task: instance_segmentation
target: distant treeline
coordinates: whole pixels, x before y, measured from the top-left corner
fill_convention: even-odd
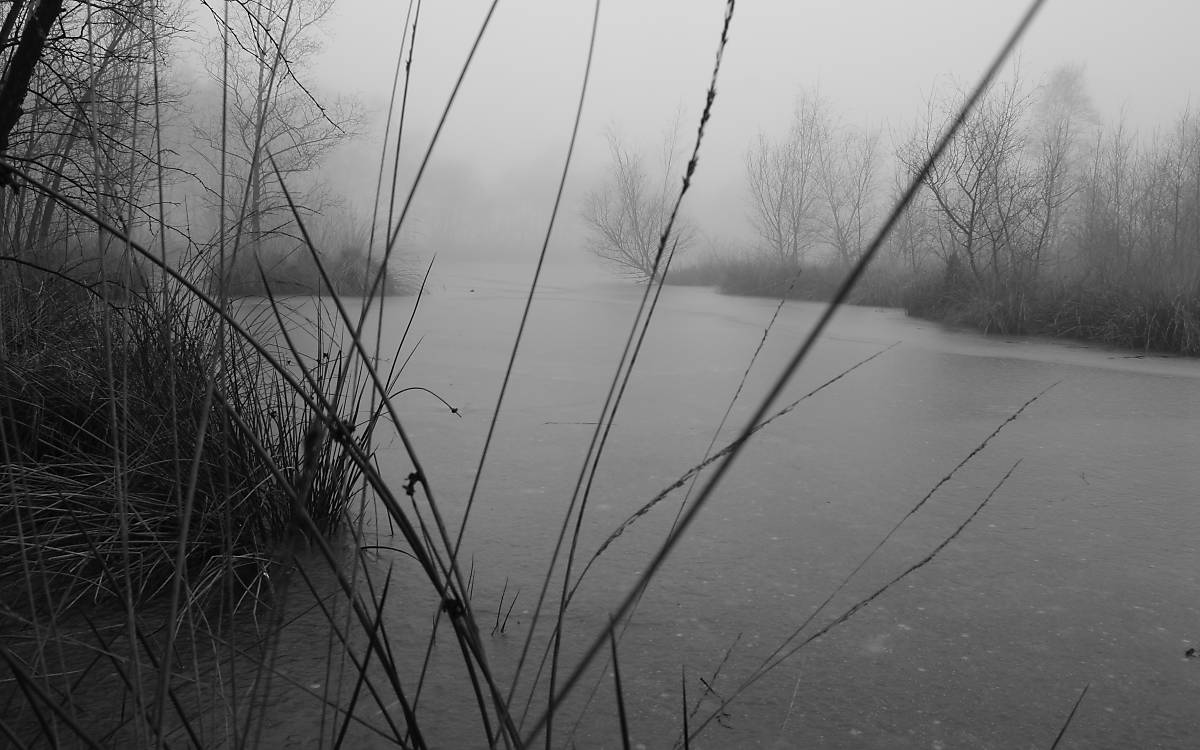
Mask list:
[[[1097,118],[1086,94],[1080,68],[1061,68],[1032,88],[1018,78],[994,87],[969,117],[958,136],[922,183],[919,195],[895,229],[854,298],[859,303],[902,306],[911,314],[971,326],[987,332],[1064,336],[1141,349],[1200,354],[1200,117],[1185,109],[1170,126],[1143,138],[1121,123],[1105,124]],[[747,167],[758,245],[737,255],[713,255],[672,272],[673,282],[713,284],[730,293],[821,299],[830,296],[847,268],[858,259],[887,206],[927,158],[965,94],[960,91],[930,101],[923,120],[896,150],[897,176],[889,197],[877,188],[878,136],[839,125],[822,99],[802,96],[788,134],[775,142],[764,136],[748,155]]]
[[[323,286],[314,252],[321,255],[339,292],[358,294],[379,263],[368,263],[369,221],[353,216],[323,185],[321,167],[335,148],[363,131],[366,111],[353,97],[331,95],[318,99],[319,90],[297,77],[319,50],[320,25],[332,6],[329,2],[257,4],[268,15],[287,9],[283,38],[247,13],[234,14],[228,33],[240,42],[230,51],[220,51],[221,28],[199,31],[185,4],[138,5],[76,2],[10,3],[0,33],[0,65],[7,74],[0,82],[0,218],[0,273],[13,274],[20,265],[21,284],[36,284],[52,277],[123,294],[143,287],[152,265],[124,242],[129,237],[204,288],[254,295],[264,291],[260,262],[278,293],[313,293]],[[195,42],[203,42],[197,68],[177,65]],[[271,50],[285,54],[286,72],[278,73]]]
[[[383,263],[382,252],[377,252],[368,257],[367,240],[343,225],[329,242],[309,246],[301,240],[279,235],[267,238],[256,246],[242,249],[236,258],[226,264],[223,293],[235,296],[264,296],[268,289],[275,295],[306,295],[335,293],[345,296],[365,296],[372,293],[391,295],[409,293],[413,287],[406,272],[397,271],[398,258],[392,260],[386,273],[381,273]],[[219,276],[210,271],[211,283],[215,284]]]

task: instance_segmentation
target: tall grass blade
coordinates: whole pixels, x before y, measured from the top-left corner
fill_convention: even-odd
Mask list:
[[[419,165],[414,175],[413,180],[395,223],[388,228],[384,262],[376,274],[367,296],[368,300],[373,298],[382,280],[384,267],[386,268],[417,191],[452,108],[476,53],[489,27],[499,0],[492,0],[482,22],[445,105]]]
[[[690,741],[689,718],[686,681],[686,667],[681,665],[680,679],[681,691],[681,710],[682,732],[682,743],[685,750],[690,750]]]
[[[1085,685],[1064,722],[1051,746],[1050,750],[1056,750],[1071,724],[1090,687],[1090,682]]]
[[[363,685],[368,682],[367,673],[371,652],[368,650],[361,665],[356,665],[357,676],[353,690],[348,703],[345,708],[345,717],[333,745],[334,749],[342,747],[362,689]],[[380,631],[383,621],[383,613],[392,579],[393,567],[389,566],[382,590],[376,599],[375,624],[376,629]]]
[[[716,85],[735,7],[735,0],[728,0],[713,69],[691,156],[684,174],[681,187],[663,228],[649,276],[649,282],[642,295],[634,322],[624,348],[595,430],[553,551],[541,592],[534,608],[530,633],[533,632],[555,569],[564,536],[579,497],[581,483],[591,461],[593,475],[622,395],[632,372],[633,362],[652,318],[654,305],[647,309],[647,302],[653,282],[657,281],[659,294],[664,283],[678,240],[668,256],[666,252],[682,202],[690,187],[698,164],[699,153],[708,120],[711,116],[716,95]],[[562,605],[567,595],[572,552],[568,556],[568,571],[564,578],[559,614],[552,645],[553,652],[548,701],[552,703],[543,714],[535,732],[540,731],[543,724],[547,725],[547,742],[551,733],[548,726],[552,721],[558,656],[562,625]],[[526,657],[529,643],[528,638],[516,670],[518,678]],[[598,653],[602,639],[593,642],[589,662]],[[635,349],[633,342],[638,326],[641,320],[641,333]],[[605,413],[609,415],[607,428],[603,428]],[[576,532],[571,543],[574,549],[578,536]],[[515,676],[509,696],[516,690]],[[578,512],[581,521],[583,510],[582,506]],[[619,385],[620,394],[614,398]],[[630,362],[628,369],[625,364],[628,358]],[[625,617],[622,611],[617,618]]]
[[[1041,8],[1046,0],[1034,0],[963,105],[949,128],[943,133],[929,158],[912,178],[908,187],[866,250],[846,278],[831,302],[826,307],[809,334],[787,363],[741,433],[743,439],[765,415],[798,368],[881,246],[902,213],[906,210],[927,174],[947,146]],[[633,588],[616,611],[615,620],[623,618],[652,577],[656,574],[731,466],[746,442],[741,442],[716,468],[690,508],[683,515],[675,530],[664,542]],[[594,640],[554,700],[557,704],[582,676],[601,648],[607,633],[602,631]],[[532,733],[538,733],[549,717],[544,715],[535,725]],[[710,102],[716,91],[710,88]]]
[[[57,734],[52,728],[39,706],[43,705],[60,721],[70,729],[78,740],[88,747],[100,750],[101,746],[91,739],[90,734],[77,724],[67,711],[59,705],[58,701],[48,695],[38,686],[36,681],[12,655],[4,645],[0,643],[0,657],[8,666],[43,728],[44,734],[56,748],[61,744]]]
[[[765,660],[770,661],[786,648],[787,644],[799,636],[869,562],[895,534],[905,522],[915,514],[949,481],[969,462],[985,448],[1003,429],[1017,418],[1030,406],[1061,381],[1056,381],[1026,401],[979,443],[945,475],[911,508],[905,513],[867,554],[793,631]]]
[[[7,722],[3,717],[0,717],[0,736],[3,736],[12,748],[19,750],[27,750],[28,746],[20,740],[15,731]]]
[[[385,700],[384,696],[370,679],[365,679],[365,685],[375,701],[381,715],[391,731],[391,735],[387,735],[379,729],[340,706],[330,705],[339,712],[346,713],[346,720],[352,720],[376,733],[382,738],[400,745],[405,744],[404,733],[396,724],[389,710],[392,704]],[[367,668],[366,655],[361,661],[355,654],[345,631],[338,627],[331,627],[332,634],[338,641],[356,673],[365,675]],[[402,712],[406,716],[415,715],[415,705],[409,702],[404,692],[396,694],[394,704],[402,705]],[[325,620],[331,624],[336,622],[335,613],[330,610],[318,596],[316,600]],[[302,566],[298,566],[297,572],[307,583],[310,591],[316,592],[317,588]],[[308,687],[281,674],[294,685],[317,697]],[[385,670],[395,664],[395,659],[389,658],[381,662]],[[380,636],[381,640],[386,639],[381,630]],[[326,706],[330,704],[322,698]]]
[[[630,735],[625,702],[625,695],[622,685],[619,664],[617,643],[613,630],[610,628],[610,644],[614,683],[615,697],[617,704],[621,740],[624,750],[630,750]]]
[[[580,573],[572,587],[568,600],[572,599],[592,566],[615,541],[641,518],[677,489],[684,487],[692,479],[710,465],[732,453],[736,447],[743,443],[751,436],[797,408],[800,404],[836,383],[846,376],[897,346],[898,341],[874,353],[850,366],[801,396],[760,422],[746,435],[740,436],[683,473],[679,478],[658,493],[623,521],[601,544]]]
[[[592,67],[600,10],[600,0],[595,0],[585,66],[580,88],[571,134],[559,179],[553,204],[533,275],[501,383],[500,390],[491,416],[478,463],[474,475],[452,554],[452,560],[458,556],[478,490],[504,401],[523,339],[559,212],[575,149]]]
[[[839,615],[783,653],[776,652],[770,656],[744,680],[696,730],[697,735],[712,721],[718,717],[725,708],[751,686],[806,647],[846,622],[908,576],[932,562],[949,544],[955,540],[978,515],[1007,481],[1020,463],[1019,458],[1005,473],[970,514],[948,535],[926,555],[868,595],[858,600]]]

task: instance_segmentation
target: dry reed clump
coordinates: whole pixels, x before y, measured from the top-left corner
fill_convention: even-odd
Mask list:
[[[840,264],[828,261],[804,262],[781,259],[760,251],[728,257],[710,256],[671,271],[666,283],[678,286],[715,286],[723,294],[826,302],[834,296],[847,270]],[[911,290],[921,280],[916,273],[890,264],[879,264],[866,272],[850,297],[851,304],[888,307],[905,307]]]
[[[1100,284],[1081,278],[1066,278],[997,289],[970,277],[955,263],[940,270],[931,267],[917,271],[885,263],[864,273],[848,301],[852,304],[903,308],[909,315],[996,334],[1042,335],[1097,342],[1105,345],[1137,350],[1200,356],[1200,299],[1193,290],[1172,288],[1170,283],[1154,279],[1128,279]],[[831,299],[846,271],[837,265],[814,263],[801,267],[759,253],[729,258],[712,257],[681,269],[679,278],[668,278],[668,283],[680,285],[714,285],[727,294],[820,301]]]
[[[98,601],[127,594],[140,601],[164,592],[175,573],[180,537],[186,527],[184,574],[190,599],[202,600],[232,577],[239,598],[253,587],[291,523],[291,501],[276,482],[270,465],[285,473],[296,471],[307,411],[259,355],[238,339],[221,335],[218,315],[165,290],[131,296],[118,305],[75,293],[30,295],[31,289],[9,289],[4,294],[0,371],[0,592],[22,591],[10,601],[61,609],[83,600]],[[309,501],[310,514],[321,531],[337,527],[352,478],[344,472],[320,474]]]
[[[1147,285],[1132,285],[1128,288],[1078,286],[1064,286],[1054,289],[1045,289],[1033,299],[1029,332],[1100,342],[1107,345],[1149,352],[1169,352],[1192,356],[1200,355],[1200,303],[1194,295],[1174,293]]]

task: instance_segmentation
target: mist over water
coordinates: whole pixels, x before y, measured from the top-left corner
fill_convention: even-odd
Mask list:
[[[17,271],[0,275],[0,484],[0,737],[30,744],[164,745],[358,748],[520,746],[545,710],[547,747],[617,747],[622,695],[634,747],[666,747],[702,727],[696,747],[1051,747],[1067,727],[1065,746],[1192,748],[1200,734],[1200,461],[1200,360],[1153,355],[1151,349],[1200,355],[1200,117],[1196,113],[1199,4],[1051,2],[970,112],[958,110],[1026,4],[955,0],[807,4],[716,0],[576,4],[530,0],[412,4],[325,0],[189,3],[12,2],[0,35],[0,261]],[[711,496],[701,462],[733,441],[823,313],[823,305],[774,298],[826,299],[859,261],[871,267],[844,305]],[[605,650],[556,711],[546,706],[639,582],[695,497],[704,507],[618,630],[621,671]],[[666,249],[678,257],[612,412],[608,400],[648,289]],[[986,336],[926,320],[1062,337]],[[357,342],[345,326],[365,300],[374,307]],[[537,249],[550,253],[524,323]],[[899,203],[908,205],[887,238],[871,239]],[[419,295],[404,285],[436,258]],[[516,725],[497,735],[486,723],[510,712]],[[367,385],[367,360],[385,377]]]
[[[645,596],[619,647],[634,741],[658,747],[679,733],[681,668],[691,701],[702,701],[693,729],[836,588],[919,499],[1033,395],[1054,386],[1004,429],[913,515],[803,633],[808,635],[931,553],[974,511],[1016,461],[1020,463],[983,509],[937,556],[751,687],[707,728],[700,747],[1049,747],[1084,685],[1090,688],[1068,735],[1077,747],[1187,747],[1199,730],[1200,670],[1184,653],[1199,643],[1200,516],[1196,509],[1200,369],[1193,361],[1042,340],[984,337],[906,318],[899,310],[845,307],[784,395],[782,407],[872,353],[893,348],[804,402],[755,437]],[[575,269],[550,267],[537,297],[469,525],[461,561],[474,570],[473,606],[485,632],[520,591],[505,631],[484,639],[504,685],[518,656],[544,571],[642,288]],[[575,572],[622,521],[700,460],[774,308],[773,301],[721,296],[706,288],[666,288],[616,421],[588,504]],[[432,389],[461,411],[461,419],[422,392],[407,392],[395,400],[452,529],[457,529],[533,269],[515,264],[436,264],[416,314],[410,341],[422,340],[400,382]],[[635,580],[681,507],[677,491],[632,525],[593,565],[567,613],[563,664],[570,666]],[[819,312],[817,304],[787,303],[717,445],[728,442]],[[428,623],[427,591],[404,578],[405,558],[382,551],[376,573],[399,572],[385,614],[400,662],[417,668]],[[436,648],[427,710],[464,718],[425,724],[451,727],[435,746],[469,746],[478,736],[451,641]],[[611,746],[617,731],[609,671],[596,669],[556,723],[559,739],[581,717],[574,740],[582,747]],[[279,667],[301,681],[323,679],[324,660],[314,661],[302,620],[283,636]],[[404,328],[413,299],[389,300],[384,319],[385,352]],[[401,486],[410,467],[395,442],[378,459],[394,486]],[[368,529],[368,543],[396,544],[385,527]],[[598,680],[593,704],[583,703]]]
[[[850,127],[882,130],[882,152],[893,152],[926,117],[925,102],[948,86],[977,78],[1027,4],[955,0],[805,4],[779,0],[738,4],[699,172],[685,208],[704,225],[703,249],[749,249],[757,239],[748,218],[744,158],[761,133],[773,138],[786,131],[800,93],[817,89]],[[481,259],[488,254],[520,259],[541,235],[569,138],[587,49],[592,7],[542,0],[501,3],[448,120],[419,194],[409,228],[422,249]],[[605,134],[614,131],[651,161],[676,120],[686,141],[699,118],[725,4],[720,0],[616,0],[603,3],[591,80],[573,166],[557,234],[583,237],[585,229],[575,215],[583,195],[609,174]],[[1095,3],[1084,0],[1048,2],[1004,77],[1017,72],[1032,88],[1059,65],[1082,65],[1087,89],[1106,128],[1120,125],[1148,140],[1171,131],[1183,109],[1199,94],[1192,72],[1200,62],[1190,31],[1199,23],[1196,5],[1170,0]],[[372,200],[387,105],[406,5],[340,0],[314,78],[332,91],[357,93],[368,103],[372,121],[363,138],[345,145],[321,172],[336,193],[365,213]],[[453,5],[423,7],[404,140],[405,188],[490,3],[464,0]],[[879,189],[889,185],[890,165],[881,170]]]

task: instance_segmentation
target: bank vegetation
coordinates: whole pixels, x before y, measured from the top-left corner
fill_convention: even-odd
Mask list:
[[[1200,354],[1200,116],[1185,108],[1172,123],[1151,133],[1135,133],[1123,122],[1103,123],[1090,103],[1081,67],[1061,67],[1034,84],[1015,73],[992,87],[922,183],[922,188],[851,299],[861,304],[898,306],[915,315],[995,333],[1060,336],[1143,350]],[[715,285],[729,293],[826,300],[863,250],[885,207],[926,158],[967,92],[946,85],[927,102],[922,119],[894,148],[894,178],[889,185],[878,133],[851,128],[838,118],[830,101],[812,92],[800,96],[790,127],[776,139],[763,135],[746,153],[746,176],[749,216],[758,238],[741,249],[704,255],[673,271],[672,283]]]

